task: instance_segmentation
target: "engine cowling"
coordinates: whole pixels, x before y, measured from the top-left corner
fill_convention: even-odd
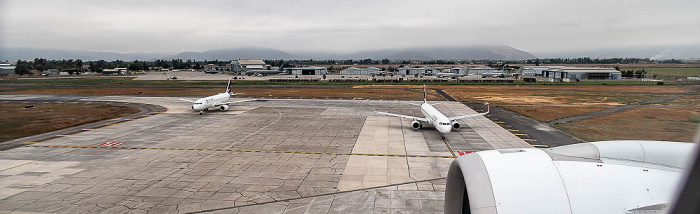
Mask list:
[[[229,106],[227,105],[222,105],[218,108],[222,111],[225,111],[229,109]]]
[[[414,120],[412,123],[412,128],[415,129],[419,129],[421,127],[421,123],[417,121]]]
[[[459,122],[453,122],[452,125],[452,129],[454,130],[458,130],[461,126]]]

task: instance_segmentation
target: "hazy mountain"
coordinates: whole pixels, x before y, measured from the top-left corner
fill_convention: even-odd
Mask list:
[[[506,45],[491,45],[489,46],[452,47],[431,47],[417,48],[395,49],[389,49],[361,52],[346,56],[346,58],[359,59],[366,58],[377,59],[406,60],[435,60],[439,59],[446,60],[483,59],[504,60],[508,59],[512,60],[537,58],[533,55]]]
[[[246,59],[294,59],[299,58],[288,53],[280,50],[269,48],[265,48],[249,47],[247,48],[242,48],[222,49],[212,50],[201,52],[183,52],[176,55],[166,57],[166,59],[182,59],[205,60],[223,60]]]
[[[576,58],[580,57],[601,58],[643,58],[666,59],[685,59],[700,58],[700,45],[689,45],[687,46],[663,46],[641,47],[618,48],[614,49],[599,49],[583,51],[556,52],[550,53],[539,53],[537,54],[543,58]]]
[[[36,58],[55,59],[80,59],[84,61],[107,60],[107,61],[120,60],[128,61],[139,60],[151,60],[161,58],[167,56],[167,54],[153,53],[128,53],[106,52],[83,51],[77,50],[66,50],[42,48],[0,48],[0,61],[15,61],[19,59],[24,60],[32,60]]]

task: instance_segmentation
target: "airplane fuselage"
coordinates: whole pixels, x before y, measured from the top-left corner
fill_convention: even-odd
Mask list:
[[[226,103],[229,99],[231,95],[228,93],[220,93],[215,95],[203,98],[196,100],[192,107],[193,111],[203,111],[207,110],[211,108],[217,107],[222,104]]]
[[[437,130],[439,132],[443,134],[449,133],[451,131],[452,127],[451,121],[446,116],[436,109],[431,105],[427,103],[423,103],[422,105],[421,103],[421,111],[429,123],[431,123]]]

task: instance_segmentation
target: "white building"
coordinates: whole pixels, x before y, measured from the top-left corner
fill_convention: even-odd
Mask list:
[[[417,74],[422,75],[431,75],[437,73],[437,69],[430,67],[412,68],[408,67],[404,67],[402,68],[398,68],[397,70],[397,74],[400,75],[413,75]]]
[[[0,73],[3,74],[14,74],[16,66],[15,65],[7,64],[0,64]]]
[[[484,66],[480,67],[474,67],[470,68],[469,67],[468,74],[473,75],[482,75],[486,73],[497,73],[498,71],[499,70],[490,67]]]
[[[374,67],[362,68],[350,67],[340,71],[340,74],[343,75],[370,75],[379,74],[381,73],[381,69]]]
[[[284,70],[287,74],[294,75],[323,75],[327,74],[327,68],[323,67],[298,67],[296,68],[284,68]]]
[[[621,72],[616,70],[613,68],[587,67],[565,67],[561,68],[557,68],[549,69],[543,71],[543,77],[546,77],[558,79],[561,78],[583,80],[596,80],[621,79]]]
[[[565,67],[563,66],[523,66],[516,72],[519,74],[523,76],[543,76],[543,72],[544,70],[553,69],[560,69]]]
[[[238,74],[245,72],[245,70],[261,70],[265,69],[266,65],[266,63],[262,60],[235,60],[231,62],[231,66],[230,70],[235,73]]]

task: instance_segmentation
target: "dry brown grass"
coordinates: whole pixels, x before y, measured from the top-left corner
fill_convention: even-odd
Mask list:
[[[0,142],[57,130],[70,127],[128,115],[138,112],[138,110],[130,108],[98,105],[77,105],[55,104],[0,104]],[[29,105],[34,105],[34,108],[23,108]]]
[[[698,125],[700,121],[700,109],[696,108],[672,108],[645,107],[621,112],[615,114],[562,124],[555,125],[556,127],[587,141],[618,140],[624,139],[637,140],[660,140],[669,141],[692,142],[698,133]]]

